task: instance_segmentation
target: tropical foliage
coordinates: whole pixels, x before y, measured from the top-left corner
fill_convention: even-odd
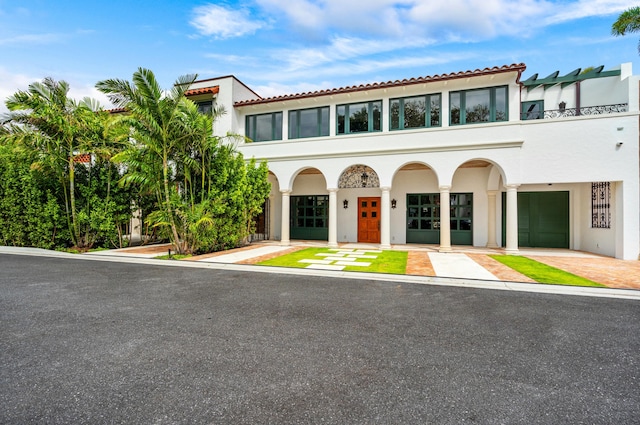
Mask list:
[[[156,237],[169,239],[178,253],[200,253],[238,246],[246,242],[253,229],[253,223],[270,191],[266,164],[247,163],[234,148],[234,137],[219,138],[213,135],[213,123],[224,111],[216,108],[210,116],[200,113],[196,105],[184,96],[196,76],[180,77],[169,92],[162,91],[152,71],[140,68],[133,76],[133,82],[115,79],[102,81],[96,85],[125,113],[114,114],[103,111],[96,101],[88,98],[78,102],[69,97],[69,84],[49,78],[31,84],[27,90],[18,92],[5,101],[10,113],[2,117],[0,128],[0,244],[49,248],[68,247],[87,249],[95,246],[124,247],[133,209],[142,210],[144,222],[151,226]]]
[[[628,34],[626,33],[639,32],[640,30],[640,6],[636,6],[628,9],[621,13],[617,20],[612,24],[612,34],[616,36],[622,36]],[[638,51],[640,55],[640,42],[638,47]]]
[[[128,113],[120,119],[132,130],[131,135],[134,142],[113,160],[127,164],[127,171],[122,180],[125,185],[137,187],[142,194],[149,194],[154,197],[157,207],[148,217],[148,221],[165,232],[178,254],[208,252],[240,245],[250,235],[252,222],[270,192],[266,164],[256,165],[254,161],[246,165],[241,155],[232,149],[233,135],[224,140],[213,135],[213,122],[225,111],[214,108],[211,116],[199,113],[196,105],[183,95],[195,79],[195,75],[181,76],[170,91],[164,93],[151,70],[140,68],[133,74],[132,82],[116,79],[102,81],[97,84],[98,89],[107,94],[114,105],[126,109]]]

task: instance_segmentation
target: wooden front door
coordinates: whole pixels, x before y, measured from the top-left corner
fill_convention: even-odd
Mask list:
[[[380,197],[360,197],[358,200],[358,242],[367,243],[380,243]]]

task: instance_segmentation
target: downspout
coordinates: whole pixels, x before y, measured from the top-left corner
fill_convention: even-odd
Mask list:
[[[580,108],[580,104],[581,86],[580,81],[577,81],[576,84],[576,116],[580,116],[581,115]]]

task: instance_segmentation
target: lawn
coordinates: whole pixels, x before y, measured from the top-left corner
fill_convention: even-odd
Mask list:
[[[531,259],[523,256],[503,255],[491,255],[492,258],[524,275],[529,277],[539,283],[552,284],[558,284],[576,286],[605,287],[604,285],[556,268]]]
[[[357,262],[371,262],[370,266],[345,266],[344,271],[355,271],[381,273],[400,274],[405,274],[407,261],[408,253],[403,251],[383,251],[379,253],[366,253],[377,257],[375,258],[358,259]],[[314,259],[320,260],[327,258],[323,255],[316,255],[321,254],[335,253],[337,251],[326,248],[308,248],[292,253],[274,258],[258,263],[260,265],[285,267],[304,268],[310,264],[299,260]]]

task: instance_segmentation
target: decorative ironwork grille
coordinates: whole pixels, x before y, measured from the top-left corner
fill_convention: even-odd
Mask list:
[[[618,113],[628,112],[628,104],[616,104],[612,105],[606,105],[585,107],[581,107],[579,110],[575,108],[569,108],[554,110],[544,110],[544,119],[550,119],[575,116],[581,116],[598,115]]]
[[[367,166],[358,164],[350,167],[344,171],[340,177],[338,185],[339,189],[346,188],[376,188],[380,186],[379,179],[375,171],[371,168]]]
[[[611,195],[610,182],[592,182],[592,228],[611,228],[611,223],[610,200]]]

